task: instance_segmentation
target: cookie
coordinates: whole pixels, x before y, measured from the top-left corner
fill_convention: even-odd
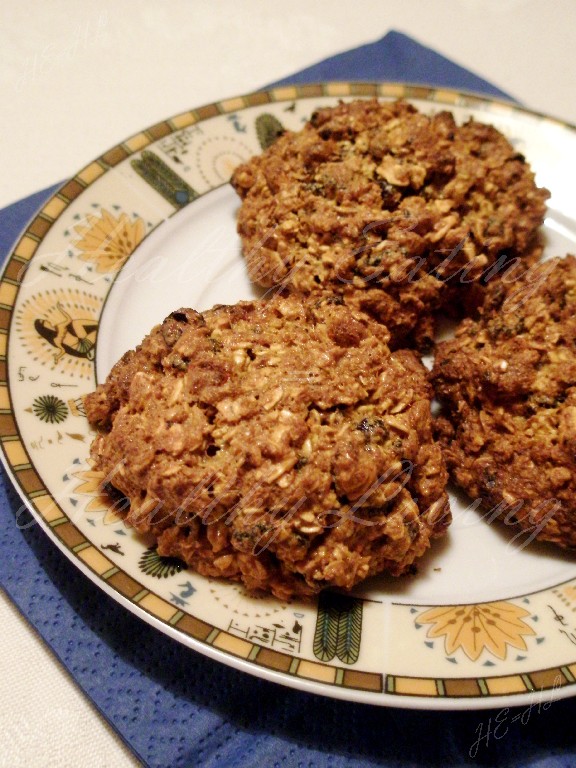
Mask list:
[[[576,257],[569,256],[542,262],[515,279],[511,276],[489,287],[479,320],[464,320],[453,339],[439,344],[431,378],[442,406],[442,414],[437,424],[447,463],[455,482],[473,498],[481,500],[487,521],[499,518],[519,529],[513,540],[526,544],[534,539],[550,541],[564,548],[576,547]]]
[[[337,297],[311,302],[295,296],[277,296],[267,301],[241,302],[200,313],[185,308],[174,312],[116,364],[106,381],[85,399],[88,418],[98,430],[90,452],[96,469],[103,473],[103,483],[128,498],[127,520],[140,532],[154,535],[160,555],[179,557],[200,574],[240,581],[250,590],[268,591],[280,599],[312,595],[329,586],[348,590],[369,576],[385,572],[400,576],[428,549],[432,537],[443,534],[451,519],[445,487],[447,474],[439,445],[433,440],[430,407],[431,390],[424,367],[412,351],[389,351],[387,330],[368,316],[344,305]]]
[[[310,295],[339,295],[352,309],[364,311],[389,328],[392,348],[415,346],[423,350],[432,343],[436,312],[457,306],[466,312],[471,289],[502,273],[509,262],[529,256],[533,261],[542,251],[536,233],[543,220],[548,192],[537,187],[528,163],[496,128],[471,120],[460,126],[447,111],[428,116],[407,103],[360,100],[318,110],[299,132],[286,132],[262,153],[236,168],[231,183],[242,200],[237,225],[251,279],[267,289]]]

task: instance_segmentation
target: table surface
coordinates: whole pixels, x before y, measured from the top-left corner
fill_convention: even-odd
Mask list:
[[[377,39],[392,29],[404,32],[490,81],[529,107],[576,124],[576,3],[569,0],[437,0],[357,0],[350,4],[333,0],[291,0],[287,15],[285,2],[253,0],[205,0],[160,2],[156,0],[100,0],[96,5],[63,0],[37,4],[31,0],[0,0],[0,102],[5,110],[0,140],[0,208],[74,173],[92,159],[140,129],[192,107],[256,89],[333,54]],[[0,656],[3,670],[0,676],[0,731],[3,735],[0,768],[36,765],[122,768],[139,764],[7,599],[0,594]],[[46,747],[42,737],[52,719],[65,717],[68,733],[91,733],[91,738]],[[51,706],[47,708],[37,680],[44,691],[50,690]]]

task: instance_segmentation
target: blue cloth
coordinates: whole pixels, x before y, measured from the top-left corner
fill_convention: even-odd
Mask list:
[[[392,30],[384,38],[329,58],[273,84],[301,84],[334,80],[384,81],[399,82],[453,88],[506,99],[510,98],[505,92],[405,35]]]
[[[6,476],[0,484],[0,583],[76,681],[143,763],[154,768],[255,768],[367,768],[371,766],[532,766],[540,768],[563,768],[576,765],[576,734],[573,726],[576,702],[570,698],[545,708],[468,712],[422,712],[374,707],[324,698],[289,689],[243,674],[197,654],[160,633],[117,604],[77,570],[36,525],[27,525],[20,501]],[[282,81],[299,83],[335,79],[358,80],[398,80],[447,86],[502,96],[506,94],[400,33],[391,32],[379,41],[329,59]],[[53,191],[52,187],[0,211],[0,252],[4,258],[23,227]]]

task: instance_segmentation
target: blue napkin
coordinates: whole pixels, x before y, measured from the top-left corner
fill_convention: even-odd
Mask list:
[[[422,712],[374,707],[329,699],[289,689],[243,674],[193,652],[160,633],[118,605],[80,573],[21,510],[20,501],[6,476],[0,484],[0,583],[76,681],[143,763],[154,768],[253,768],[258,765],[264,768],[367,768],[371,766],[533,766],[557,768],[576,765],[575,700],[565,700],[548,706],[508,710],[469,712]],[[503,92],[404,35],[392,31],[379,41],[331,58],[282,81],[286,83],[331,80],[391,80],[447,86],[505,97]],[[26,223],[53,192],[52,187],[0,211],[0,255],[4,257]]]
[[[474,74],[403,34],[392,30],[386,36],[379,40],[331,57],[273,84],[301,84],[337,80],[348,81],[353,80],[403,82],[452,88],[502,98],[511,99],[505,92]]]

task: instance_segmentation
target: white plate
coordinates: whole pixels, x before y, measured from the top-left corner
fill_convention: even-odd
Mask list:
[[[5,466],[39,525],[78,567],[113,598],[163,632],[202,653],[250,673],[315,693],[374,704],[433,709],[497,707],[573,695],[576,691],[576,564],[574,557],[533,542],[501,523],[489,523],[461,496],[453,495],[454,526],[420,563],[416,577],[375,579],[346,599],[325,594],[314,605],[248,597],[238,585],[203,578],[162,557],[123,523],[97,489],[99,478],[88,465],[90,434],[81,401],[126,349],[135,346],[154,324],[180,305],[200,309],[257,295],[246,274],[234,225],[238,199],[227,182],[234,165],[260,151],[278,126],[297,130],[316,107],[355,97],[407,98],[427,113],[449,108],[460,122],[471,116],[495,124],[531,162],[539,183],[552,191],[545,227],[547,257],[576,250],[576,214],[572,208],[573,180],[576,176],[576,128],[504,103],[450,91],[391,84],[330,84],[278,88],[185,112],[135,135],[86,167],[49,200],[28,227],[9,258],[0,283],[0,352],[8,364],[1,385],[0,430]]]

